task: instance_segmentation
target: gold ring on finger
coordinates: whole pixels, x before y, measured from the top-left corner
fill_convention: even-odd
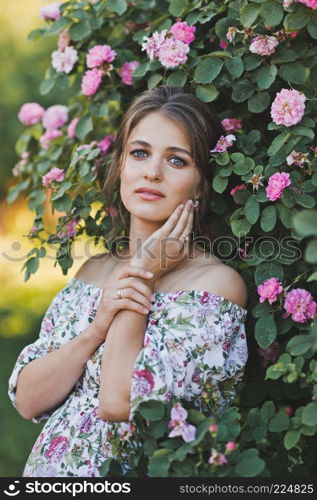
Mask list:
[[[119,298],[124,299],[125,297],[123,291],[123,289],[118,289],[117,292]]]

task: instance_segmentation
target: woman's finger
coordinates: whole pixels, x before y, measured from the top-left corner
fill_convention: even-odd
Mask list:
[[[177,238],[185,232],[186,225],[187,225],[190,214],[193,210],[193,205],[188,202],[187,202],[181,215],[176,225],[170,234],[171,237],[173,237]]]
[[[143,279],[148,279],[152,277],[153,277],[153,273],[139,267],[131,265],[127,265],[120,271],[119,276],[121,278],[131,277],[132,276],[136,277],[137,276]]]
[[[184,205],[178,205],[174,211],[160,229],[156,231],[156,235],[160,237],[164,237],[168,236],[173,229],[177,223],[179,219],[183,209]]]

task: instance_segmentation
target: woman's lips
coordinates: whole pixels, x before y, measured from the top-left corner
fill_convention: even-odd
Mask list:
[[[159,200],[164,198],[164,196],[162,196],[155,194],[147,192],[137,192],[136,194],[141,198],[145,200],[153,201],[155,200]]]

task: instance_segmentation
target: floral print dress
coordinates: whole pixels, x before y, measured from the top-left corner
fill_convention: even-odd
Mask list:
[[[100,419],[98,413],[98,400],[102,354],[105,343],[101,344],[87,362],[83,373],[71,392],[61,405],[33,418],[33,422],[45,422],[25,465],[23,477],[99,477],[103,475],[103,465],[108,458],[118,458],[121,449],[112,446],[113,438],[120,440],[133,437],[133,419],[135,411],[141,401],[154,399],[167,402],[173,397],[194,401],[195,408],[201,408],[201,393],[206,383],[211,384],[216,394],[215,411],[222,411],[235,397],[238,383],[242,378],[248,354],[244,323],[247,315],[247,310],[219,295],[199,290],[187,290],[168,293],[155,292],[144,338],[144,345],[136,359],[131,382],[130,409],[129,422],[108,422]],[[64,345],[86,328],[94,319],[103,289],[72,277],[67,285],[55,295],[43,318],[39,336],[34,342],[26,346],[19,355],[9,380],[9,397],[15,407],[17,380],[20,372],[28,363]],[[124,451],[121,457],[122,469],[124,472]]]

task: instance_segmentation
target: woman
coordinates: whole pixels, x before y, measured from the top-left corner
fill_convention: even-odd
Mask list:
[[[223,409],[234,398],[237,382],[241,379],[247,358],[247,348],[244,326],[246,315],[246,286],[237,272],[194,244],[193,237],[206,235],[211,190],[210,182],[209,149],[213,148],[223,130],[207,105],[180,87],[161,86],[145,92],[134,100],[123,119],[117,135],[104,188],[105,199],[109,199],[118,179],[120,184],[119,212],[125,209],[129,217],[129,245],[121,252],[109,252],[87,260],[74,277],[54,298],[44,317],[38,340],[23,349],[17,361],[9,382],[9,396],[21,415],[36,422],[47,420],[34,446],[24,469],[23,476],[101,476],[105,460],[121,455],[112,449],[111,438],[120,435],[122,439],[133,438],[133,419],[136,408],[141,401],[152,399],[168,401],[174,396],[191,400],[200,409],[201,393],[207,382],[215,388],[215,411]]]

